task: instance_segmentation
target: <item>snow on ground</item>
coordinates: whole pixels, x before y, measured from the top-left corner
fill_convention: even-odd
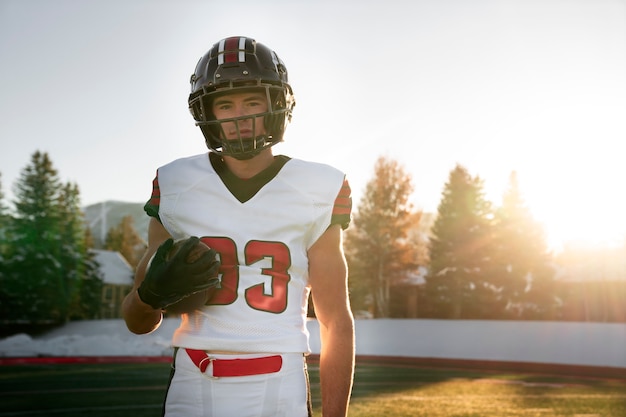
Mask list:
[[[160,328],[148,335],[136,335],[129,332],[122,320],[104,320],[71,322],[66,325],[34,338],[25,334],[18,334],[0,340],[0,357],[39,357],[108,356],[171,356],[173,351],[171,345],[171,337],[180,320],[174,318],[164,320]]]

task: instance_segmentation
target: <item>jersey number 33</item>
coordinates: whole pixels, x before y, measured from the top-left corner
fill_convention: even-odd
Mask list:
[[[255,264],[262,261],[269,261],[269,266],[261,269],[261,274],[271,277],[271,292],[266,294],[264,282],[245,288],[245,300],[250,307],[256,310],[272,313],[281,313],[287,308],[287,287],[291,278],[288,272],[291,265],[291,258],[289,248],[281,242],[274,242],[253,240],[247,243],[244,249],[244,262],[240,265],[237,248],[235,242],[228,238],[220,237],[203,237],[201,240],[220,254],[221,264],[220,272],[221,276],[221,285],[207,305],[229,305],[237,300],[240,281],[240,266],[251,267]]]

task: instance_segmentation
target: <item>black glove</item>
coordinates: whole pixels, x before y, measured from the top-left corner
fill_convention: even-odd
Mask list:
[[[204,253],[192,263],[186,262],[189,254],[199,242],[198,237],[189,237],[180,248],[169,260],[170,251],[175,242],[170,238],[161,244],[153,257],[145,276],[144,280],[138,288],[138,294],[141,300],[155,309],[162,309],[190,295],[214,286],[219,283],[218,272],[221,262],[216,258],[217,252],[212,249]]]

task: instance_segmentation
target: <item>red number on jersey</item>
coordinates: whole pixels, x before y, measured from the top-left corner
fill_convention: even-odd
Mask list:
[[[287,271],[291,265],[289,250],[287,246],[282,243],[278,242],[251,241],[246,246],[245,252],[246,260],[246,265],[251,265],[262,260],[267,259],[271,259],[271,268],[262,268],[262,274],[267,275],[271,277],[271,293],[266,295],[263,282],[245,290],[246,300],[251,307],[258,310],[276,313],[281,313],[286,309],[287,303],[287,285],[290,280],[290,276]]]
[[[237,252],[235,242],[227,238],[212,238],[204,237],[201,240],[210,247],[217,251],[220,256],[221,266],[219,272],[222,276],[220,286],[208,304],[211,305],[227,305],[233,303],[237,298],[237,290],[239,282],[238,265]]]
[[[266,294],[264,282],[245,289],[245,300],[251,308],[272,313],[282,313],[287,307],[287,292],[288,284],[291,278],[288,272],[291,262],[289,248],[281,242],[251,241],[245,246],[245,265],[248,266],[269,259],[270,267],[261,269],[262,274],[271,277],[271,290]],[[235,243],[228,238],[203,237],[202,241],[219,253],[221,262],[220,273],[222,275],[220,287],[216,292],[213,298],[206,304],[213,305],[227,305],[233,303],[238,298],[239,274],[237,251]]]

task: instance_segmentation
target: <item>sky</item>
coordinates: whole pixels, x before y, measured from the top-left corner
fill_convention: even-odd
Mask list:
[[[84,206],[107,200],[142,202],[148,200],[156,168],[174,159],[207,151],[201,134],[188,111],[189,78],[199,58],[217,41],[228,36],[249,36],[275,50],[287,67],[297,103],[284,143],[276,146],[276,153],[330,164],[344,171],[351,183],[356,209],[380,155],[397,160],[413,178],[414,192],[411,200],[417,209],[435,213],[450,173],[458,163],[483,180],[487,197],[498,206],[512,172],[516,171],[522,195],[535,219],[543,224],[552,248],[575,239],[600,244],[621,242],[626,234],[625,162],[622,143],[626,137],[626,0],[318,0],[281,0],[224,2],[192,0],[0,0],[0,181],[10,203],[13,186],[35,151],[47,151],[62,180],[78,184]]]

